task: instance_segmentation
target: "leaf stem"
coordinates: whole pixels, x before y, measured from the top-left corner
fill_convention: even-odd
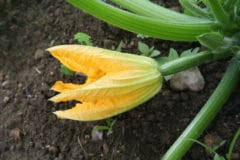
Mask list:
[[[236,144],[238,137],[239,139],[240,133],[240,128],[238,128],[238,129],[232,140],[230,144],[229,150],[227,156],[227,160],[231,160],[232,152],[235,144]]]
[[[193,141],[188,140],[190,139],[198,139],[199,137],[202,133],[207,127],[209,123],[213,120],[222,107],[227,101],[233,90],[238,83],[240,79],[240,71],[239,69],[240,65],[239,61],[234,58],[228,68],[224,76],[217,87],[214,92],[206,103],[193,120],[181,135],[170,148],[167,152],[162,159],[163,160],[177,160],[181,159],[192,145]]]
[[[185,8],[185,10],[189,11],[192,15],[197,16],[195,17],[209,18],[209,16],[208,12],[192,2],[193,1],[185,0],[179,0],[180,4]]]
[[[223,7],[220,3],[219,0],[208,0],[210,7],[215,17],[219,23],[225,26],[227,26],[229,23],[229,18],[230,18],[228,14],[225,11]]]
[[[229,10],[236,1],[237,0],[227,0],[224,5],[225,10]]]
[[[224,58],[229,56],[229,53],[225,52],[226,53],[213,54],[209,52],[204,51],[192,56],[183,57],[169,62],[164,64],[160,66],[159,65],[159,70],[163,76],[165,76],[173,74],[190,68],[201,64],[208,61],[212,61]]]

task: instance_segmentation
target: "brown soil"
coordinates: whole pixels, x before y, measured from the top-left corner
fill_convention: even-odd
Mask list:
[[[109,48],[123,40],[126,44],[123,50],[137,54],[137,43],[140,39],[136,38],[136,35],[111,26],[88,15],[61,0],[54,1],[46,0],[21,1],[23,0],[9,1],[0,0],[0,116],[0,160],[7,160],[82,160],[86,159],[95,160],[155,160],[160,158],[167,150],[193,118],[213,91],[223,74],[226,67],[226,61],[218,62],[206,65],[200,67],[206,81],[205,89],[198,93],[189,91],[181,92],[172,91],[167,83],[160,93],[146,103],[133,110],[113,118],[118,120],[113,128],[113,133],[107,137],[105,131],[103,139],[96,142],[91,140],[91,132],[93,127],[100,124],[105,124],[105,120],[96,122],[80,122],[68,120],[59,120],[52,113],[53,111],[71,107],[70,103],[53,104],[47,100],[56,93],[49,90],[51,86],[56,80],[75,81],[79,76],[68,77],[59,72],[60,63],[44,50],[51,45],[74,43],[73,36],[78,32],[85,32],[92,36],[94,46]],[[227,147],[240,123],[240,101],[239,97],[240,91],[238,87],[213,123],[208,128],[199,140],[213,143],[217,139],[228,141],[219,151],[224,154],[227,152]],[[180,51],[197,45],[195,44],[170,42],[153,39],[143,40],[166,54],[170,47],[174,48]],[[212,159],[212,155],[208,153],[198,145],[194,145],[184,159],[189,160],[205,160]],[[161,1],[166,7],[179,8],[176,1],[165,3]],[[240,143],[234,149],[235,155],[239,158]]]

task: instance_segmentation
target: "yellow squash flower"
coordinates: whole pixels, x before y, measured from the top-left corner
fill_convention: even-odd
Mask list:
[[[126,111],[135,107],[151,98],[161,89],[162,83],[162,77],[157,68],[157,63],[152,59],[147,57],[118,52],[94,47],[78,45],[62,45],[49,48],[48,50],[51,54],[67,67],[73,71],[83,73],[87,75],[87,80],[85,84],[81,85],[69,83],[65,83],[58,81],[53,85],[52,89],[61,93],[49,99],[54,102],[62,102],[72,100],[80,101],[71,109],[53,112],[60,118],[84,121],[98,120],[110,117]]]

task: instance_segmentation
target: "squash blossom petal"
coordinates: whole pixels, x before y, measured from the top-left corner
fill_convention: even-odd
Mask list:
[[[94,47],[79,45],[61,45],[47,49],[50,53],[68,68],[76,72],[80,72],[87,75],[87,80],[85,84],[81,85],[69,83],[63,83],[62,81],[58,81],[53,85],[52,89],[61,93],[49,99],[54,102],[61,102],[73,100],[80,101],[71,109],[53,112],[60,118],[84,121],[88,121],[104,119],[121,113],[131,109],[150,99],[152,97],[157,93],[158,93],[162,86],[162,77],[157,68],[157,63],[152,59],[147,57],[118,52]]]

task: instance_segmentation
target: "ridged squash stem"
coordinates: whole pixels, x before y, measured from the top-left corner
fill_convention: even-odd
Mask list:
[[[227,10],[231,8],[232,6],[236,1],[237,0],[226,0],[225,4],[224,5],[225,10]]]
[[[218,24],[216,22],[203,20],[201,23],[193,21],[193,22],[189,21],[189,23],[184,22],[168,21],[139,15],[126,11],[117,8],[100,0],[66,0],[71,4],[96,17],[108,23],[121,28],[135,33],[139,33],[153,37],[167,40],[178,41],[197,41],[196,37],[204,33],[210,32],[218,28]]]
[[[169,21],[181,22],[190,23],[194,22],[197,23],[203,23],[204,21],[208,21],[208,20],[190,16],[183,14],[177,12],[166,8],[159,5],[155,4],[150,1],[146,0],[110,0],[120,6],[133,12],[137,14],[153,18],[162,19],[160,20]]]
[[[216,60],[224,58],[230,56],[229,53],[225,52],[226,53],[213,54],[209,52],[203,51],[205,52],[202,52],[192,56],[183,57],[166,63],[162,65],[158,68],[163,76],[164,76],[176,73],[180,71],[182,71],[190,68],[201,64],[207,62]]]
[[[214,16],[218,22],[224,26],[227,26],[229,23],[230,18],[226,11],[225,11],[223,7],[218,0],[208,0],[210,7],[214,15]]]
[[[186,10],[189,12],[193,15],[197,17],[208,18],[209,18],[209,16],[208,12],[200,7],[194,3],[188,0],[179,0],[180,3],[185,9]]]
[[[192,145],[194,142],[190,140],[193,139],[198,139],[199,137],[202,133],[207,127],[209,123],[213,120],[222,107],[227,101],[235,87],[239,82],[240,78],[240,69],[239,71],[240,64],[238,60],[234,58],[233,58],[224,76],[215,90],[209,99],[193,120],[181,135],[170,148],[163,157],[162,160],[178,160],[182,159],[182,158]]]

